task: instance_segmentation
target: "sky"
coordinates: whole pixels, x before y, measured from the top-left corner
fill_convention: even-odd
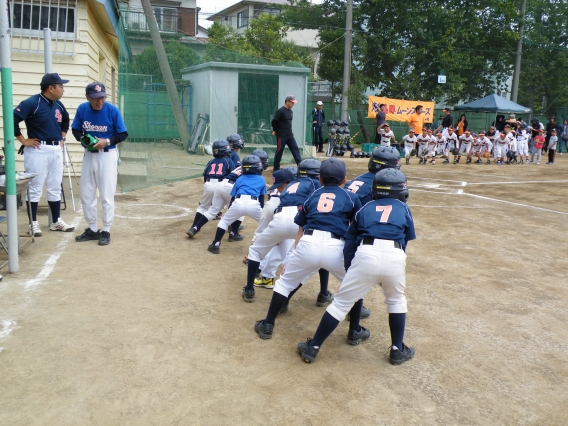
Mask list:
[[[222,10],[232,5],[240,2],[242,0],[197,0],[197,7],[201,8],[199,15],[199,25],[203,27],[207,28],[213,23],[210,21],[205,20],[213,14]],[[315,3],[321,3],[321,0],[311,0]]]

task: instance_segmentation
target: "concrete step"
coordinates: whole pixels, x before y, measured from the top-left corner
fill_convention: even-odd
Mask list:
[[[122,150],[120,154],[120,158],[122,162],[129,163],[141,163],[146,164],[146,163],[148,159],[148,154],[145,152]]]
[[[142,164],[122,162],[118,167],[118,179],[122,187],[131,185],[145,183],[147,180],[148,174],[146,165]]]

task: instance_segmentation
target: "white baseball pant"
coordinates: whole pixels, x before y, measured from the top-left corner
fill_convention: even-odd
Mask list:
[[[341,282],[345,275],[343,253],[344,241],[333,238],[329,232],[314,230],[312,235],[303,235],[294,251],[285,271],[275,283],[274,291],[286,297],[301,283],[305,283],[306,277],[311,273],[315,273],[321,268],[328,270],[335,278]]]
[[[525,138],[523,141],[519,141],[518,144],[518,153],[520,156],[524,156],[528,157],[529,153],[528,142]]]
[[[230,203],[232,197],[230,196],[234,183],[235,182],[231,182],[227,179],[225,179],[216,186],[214,195],[209,210],[202,214],[210,221],[213,220],[217,215],[224,207]],[[238,219],[242,222],[244,221],[244,216]]]
[[[508,144],[503,144],[497,143],[495,146],[494,157],[497,158],[506,158],[506,154],[508,150]]]
[[[61,201],[61,187],[63,176],[63,172],[62,151],[60,145],[46,145],[42,144],[36,148],[27,146],[24,147],[24,168],[27,173],[34,173],[38,175],[29,181],[29,201],[38,203],[42,195],[43,185],[46,185],[47,201]]]
[[[289,239],[283,241],[272,248],[264,258],[261,262],[259,267],[262,272],[262,276],[269,278],[275,278],[278,267],[283,261],[285,259],[288,252],[293,246],[295,240]]]
[[[222,182],[220,182],[216,179],[212,179],[212,180],[204,182],[204,189],[202,198],[196,211],[204,216],[210,208],[212,204],[212,202],[216,189]]]
[[[405,158],[409,158],[411,154],[411,152],[413,148],[411,145],[411,147],[405,146],[404,149],[405,154]]]
[[[81,201],[84,214],[86,220],[89,225],[97,223],[98,216],[96,191],[99,190],[102,207],[102,220],[104,226],[111,226],[114,218],[114,197],[116,192],[117,178],[117,162],[118,158],[117,149],[109,149],[107,153],[100,149],[98,152],[92,152],[85,150],[80,181],[81,189]]]
[[[234,222],[242,216],[248,216],[258,222],[260,220],[262,213],[262,209],[258,200],[252,199],[250,195],[241,195],[237,197],[223,216],[217,227],[227,230],[231,225]]]
[[[294,219],[298,210],[296,206],[290,207],[283,207],[281,212],[277,213],[261,234],[257,236],[253,244],[249,247],[248,258],[254,261],[260,262],[276,244],[288,240],[295,240],[299,228]]]
[[[332,303],[327,308],[327,312],[339,321],[343,321],[353,306],[359,299],[363,299],[375,284],[381,286],[384,295],[388,313],[407,313],[407,308],[405,276],[406,254],[402,249],[394,248],[394,241],[374,239],[374,245],[359,245],[352,263],[344,278]]]
[[[459,154],[457,155],[467,155],[469,152],[471,147],[471,143],[462,143],[459,149]]]

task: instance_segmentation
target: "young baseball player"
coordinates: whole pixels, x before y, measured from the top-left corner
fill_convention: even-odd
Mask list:
[[[405,155],[406,165],[410,164],[409,161],[410,161],[411,153],[413,149],[416,149],[416,145],[417,139],[415,135],[414,129],[410,129],[407,135],[403,136],[401,143],[403,144],[404,148]]]
[[[298,165],[298,177],[289,184],[280,196],[280,203],[271,222],[255,239],[248,252],[248,268],[246,285],[243,289],[242,295],[245,302],[253,302],[255,294],[254,283],[255,276],[261,262],[274,246],[283,244],[290,248],[291,242],[285,243],[284,241],[295,239],[299,228],[293,221],[298,211],[298,207],[317,189],[321,186],[319,179],[321,162],[314,159],[305,159]],[[322,299],[328,296],[327,287]]]
[[[242,160],[242,168],[243,174],[235,183],[231,192],[232,199],[229,208],[220,221],[215,237],[211,245],[207,249],[210,253],[220,254],[220,246],[222,238],[227,230],[235,220],[242,216],[248,216],[258,222],[262,214],[262,209],[264,205],[264,196],[266,193],[266,184],[262,176],[263,168],[262,163],[259,157],[255,155],[249,155]]]
[[[427,155],[427,148],[430,141],[430,137],[428,136],[427,129],[423,127],[422,133],[417,136],[416,137],[418,155],[420,159],[419,164],[425,164],[425,158]]]
[[[381,129],[379,135],[380,133],[380,145],[383,146],[389,146],[391,145],[391,141],[392,139],[396,145],[397,142],[395,136],[391,129],[389,124],[385,123]]]
[[[42,232],[37,219],[38,204],[42,194],[44,183],[46,187],[48,205],[54,222],[50,224],[50,231],[72,232],[74,228],[65,223],[60,217],[63,170],[62,152],[69,126],[69,115],[61,101],[64,91],[64,85],[70,80],[63,80],[56,72],[43,75],[40,85],[41,93],[32,96],[24,100],[13,110],[14,130],[14,136],[22,145],[19,152],[24,154],[24,166],[26,172],[37,174],[28,184],[29,196],[27,200],[31,213],[31,223],[28,227],[28,234],[37,237],[41,236]],[[25,121],[28,138],[24,138],[19,127],[20,121]]]
[[[458,153],[457,160],[458,161],[454,160],[454,164],[459,163],[460,159],[462,155],[466,155],[467,157],[466,165],[471,163],[471,158],[469,157],[469,153],[471,149],[471,145],[473,141],[473,138],[470,130],[466,130],[463,135],[460,136],[460,147]]]
[[[482,162],[481,157],[482,159],[483,148],[484,144],[482,140],[477,134],[474,133],[472,134],[473,140],[470,151],[468,155],[468,164],[472,163],[472,158],[475,157],[477,158],[476,164],[481,164]]]
[[[493,143],[490,138],[487,137],[485,132],[481,131],[479,134],[479,140],[482,147],[482,156],[487,160],[487,164],[490,164],[490,161],[491,153],[493,149]]]
[[[449,162],[448,156],[449,158],[449,153],[447,147],[448,144],[442,132],[439,131],[436,136],[435,141],[436,145],[434,155],[432,159],[432,164],[435,164],[436,157],[439,155],[445,159],[444,164]]]
[[[529,132],[524,128],[517,133],[517,152],[519,156],[519,160],[520,160],[519,164],[528,164],[529,158],[528,160],[529,150],[528,146],[529,138]]]
[[[272,180],[273,184],[268,190],[270,198],[263,208],[262,216],[254,233],[253,241],[268,227],[274,216],[274,211],[280,206],[280,195],[284,190],[288,184],[294,180],[295,176],[291,170],[287,168],[283,168],[273,173]],[[259,270],[262,270],[262,274],[256,277],[254,281],[255,286],[273,289],[274,278],[276,274],[276,270],[282,259],[286,256],[286,252],[284,252],[279,262],[273,267],[270,265],[259,265]],[[278,245],[279,248],[283,245]]]
[[[446,138],[448,151],[452,153],[454,160],[454,164],[458,163],[457,162],[457,158],[459,151],[459,144],[458,135],[454,131],[453,127],[449,127],[447,130],[447,134]],[[449,157],[444,161],[444,165],[445,164],[449,163]]]
[[[244,142],[242,138],[239,134],[231,134],[226,139],[229,143],[230,147],[232,151],[230,156],[231,162],[232,160],[236,168],[241,166],[241,161],[238,153],[244,146]]]
[[[276,282],[271,303],[266,318],[255,323],[255,330],[263,340],[272,338],[275,320],[282,307],[288,303],[290,293],[298,288],[298,285],[306,275],[321,268],[326,269],[341,282],[345,274],[345,270],[342,263],[344,242],[342,238],[355,214],[361,207],[361,203],[356,195],[340,187],[345,184],[346,168],[344,163],[335,158],[323,160],[320,171],[320,181],[324,186],[313,192],[301,206],[294,220],[299,227],[296,239],[297,244],[285,271]],[[349,339],[353,342],[364,339],[365,329],[349,330]],[[359,317],[360,311],[359,305],[356,312],[352,312],[352,317]]]
[[[214,158],[208,162],[203,171],[204,185],[204,190],[202,198],[200,202],[191,228],[187,231],[187,235],[191,238],[200,230],[195,226],[204,214],[210,209],[216,189],[235,167],[234,163],[228,158],[231,153],[229,142],[223,139],[214,141],[212,149]]]
[[[432,164],[435,164],[435,157],[436,153],[437,141],[436,137],[432,135],[432,130],[428,128],[428,134],[429,140],[428,144],[426,148],[426,155],[424,156],[425,160],[425,165],[428,161],[428,159],[431,159]]]
[[[323,343],[358,302],[375,285],[380,285],[385,296],[391,335],[390,362],[394,365],[400,365],[414,356],[416,351],[403,343],[407,310],[405,272],[406,256],[405,250],[409,241],[416,238],[412,215],[406,203],[408,192],[405,175],[399,170],[390,168],[379,171],[373,181],[373,200],[357,212],[345,236],[344,260],[347,271],[336,296],[324,314],[313,338],[298,344],[297,351],[308,364],[314,361]],[[365,332],[361,341],[369,338],[371,333],[351,318],[350,323],[350,331],[359,329]]]
[[[496,159],[498,167],[499,166],[503,165],[503,161],[506,156],[508,149],[509,143],[509,139],[505,131],[501,131],[495,139],[494,146],[495,153],[494,155]]]

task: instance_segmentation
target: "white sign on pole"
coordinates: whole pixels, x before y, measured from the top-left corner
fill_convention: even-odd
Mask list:
[[[438,75],[438,83],[441,84],[445,84],[446,82],[446,76],[444,75]]]

